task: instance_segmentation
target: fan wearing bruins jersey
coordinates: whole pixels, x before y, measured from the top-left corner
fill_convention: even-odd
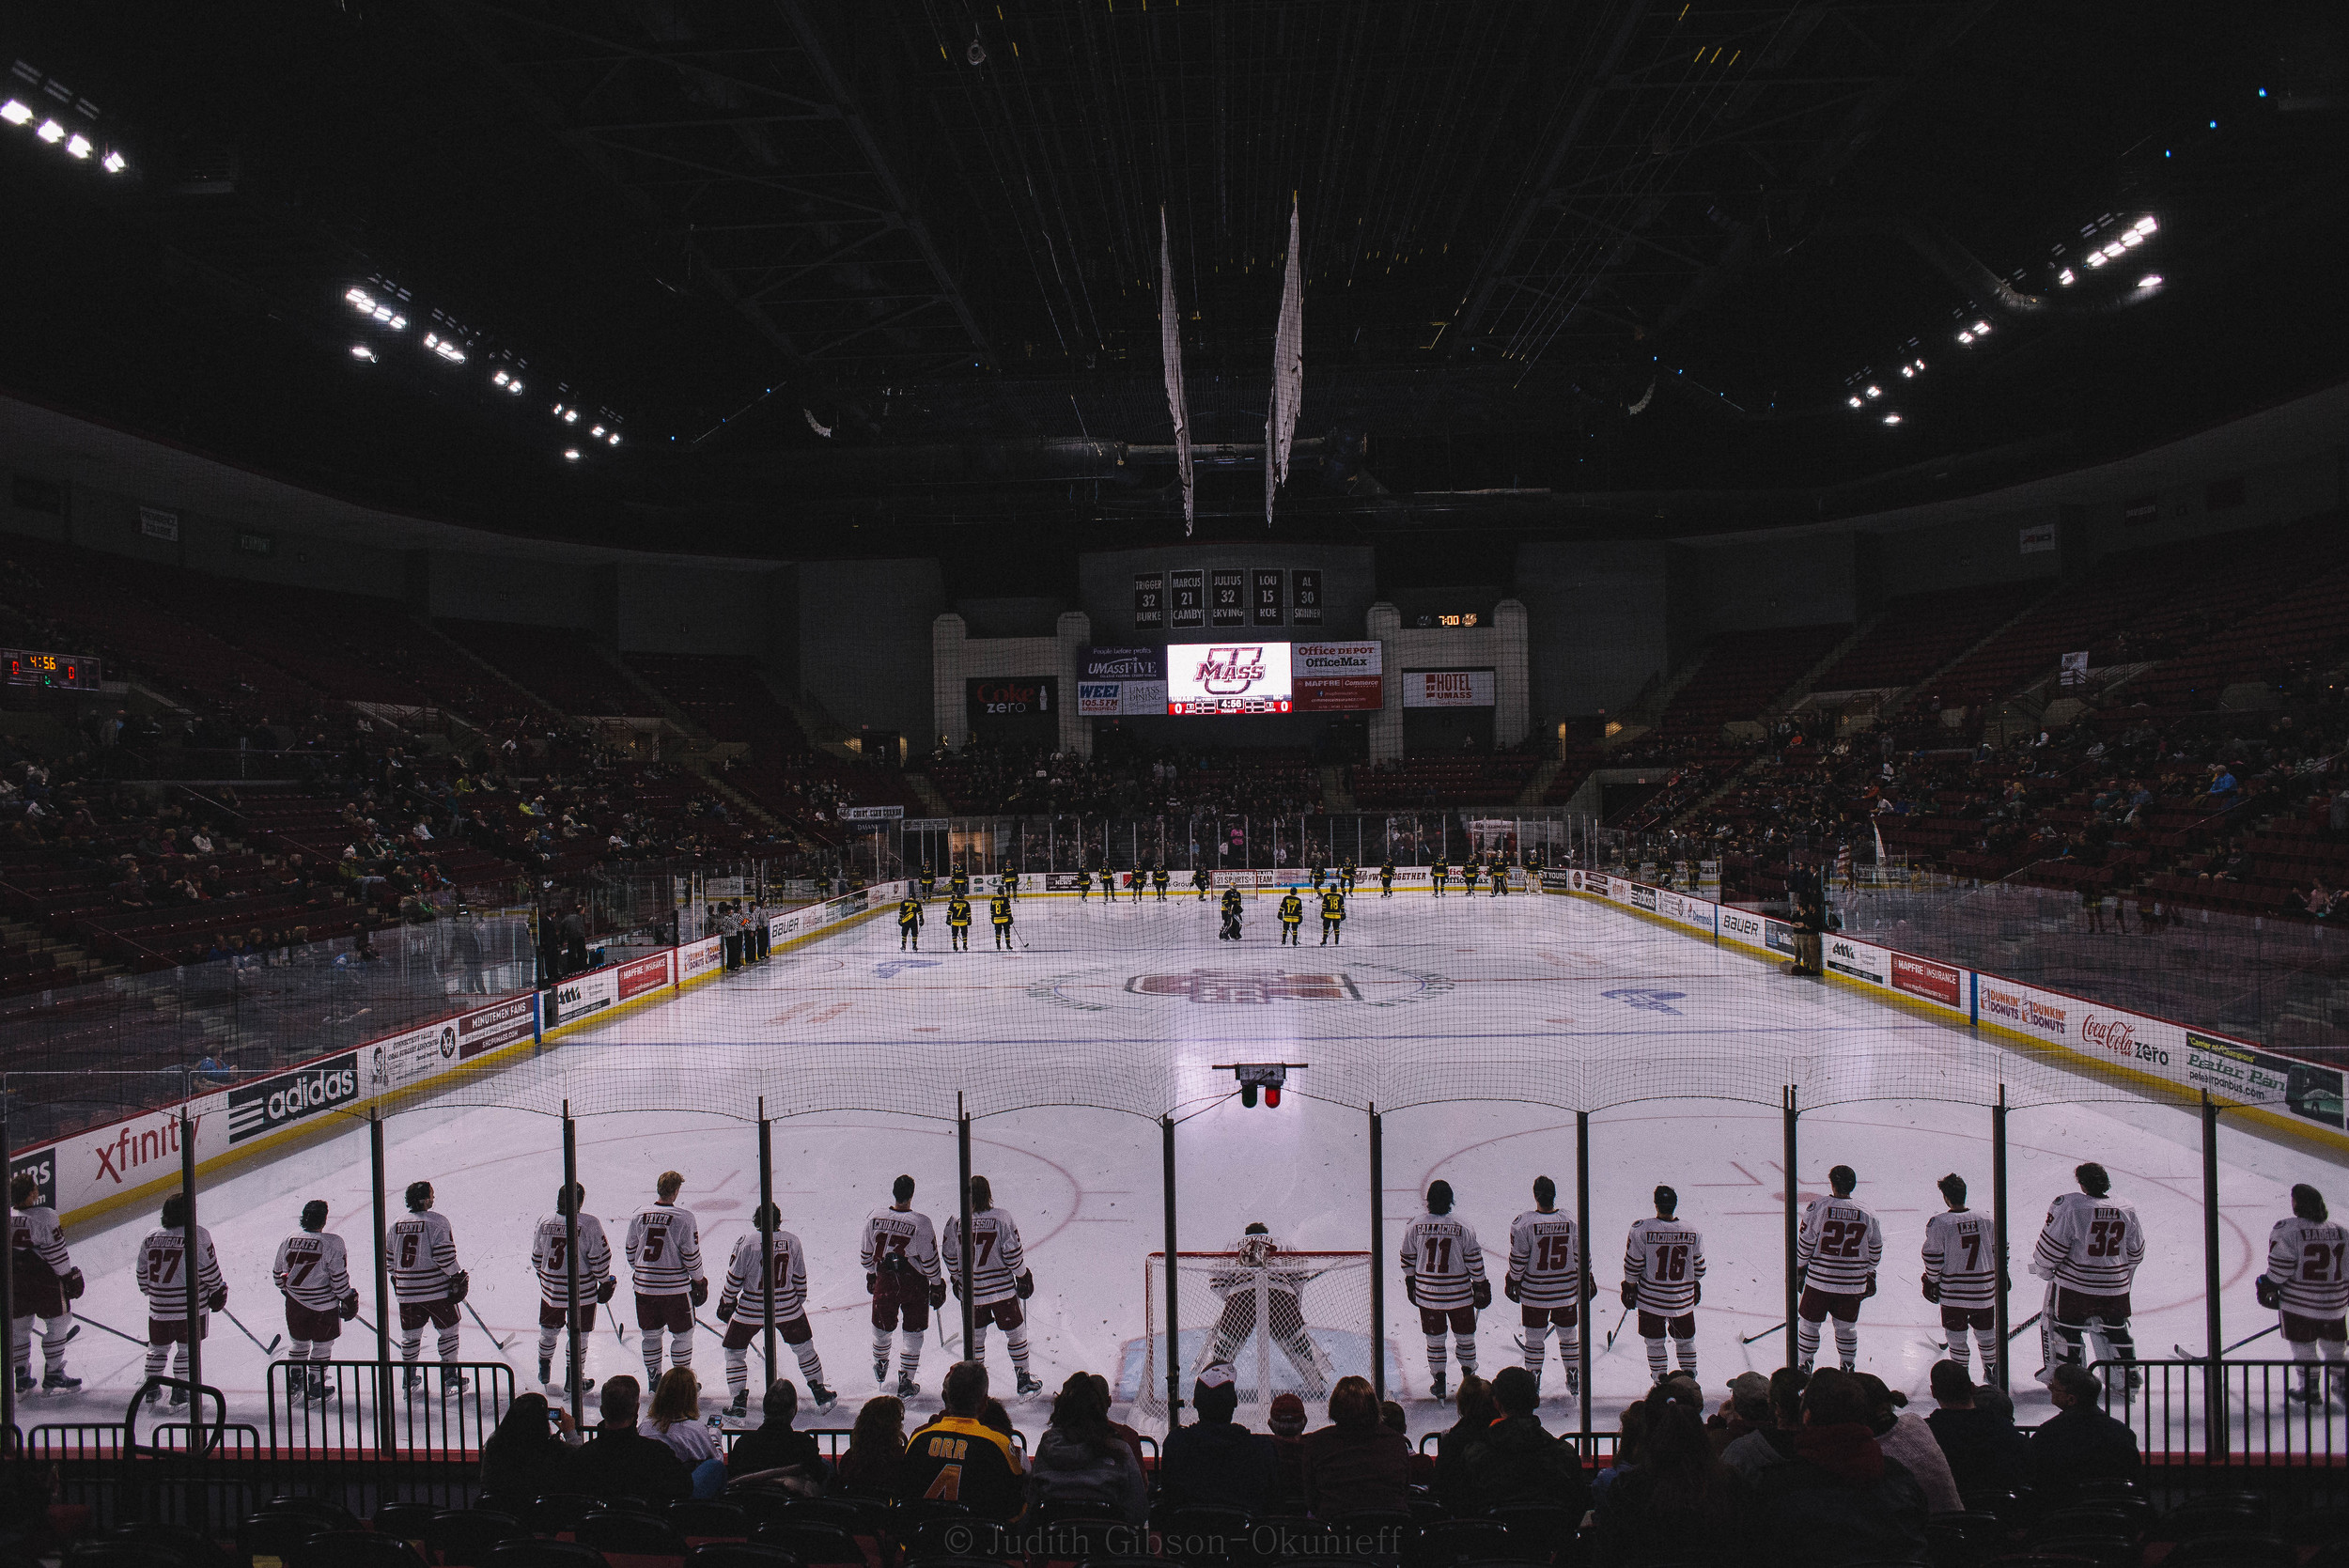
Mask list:
[[[184,1196],[175,1193],[163,1203],[159,1227],[145,1237],[136,1253],[135,1283],[148,1301],[148,1326],[146,1375],[149,1380],[163,1374],[166,1355],[173,1355],[172,1376],[185,1383],[189,1370],[190,1347],[187,1336],[191,1292],[203,1310],[196,1312],[196,1337],[209,1339],[209,1313],[225,1310],[229,1296],[208,1228],[194,1226],[196,1266],[186,1267],[186,1216]],[[169,1403],[173,1407],[185,1407],[189,1400],[185,1389],[173,1389]],[[153,1388],[147,1396],[151,1403],[162,1391]]]
[[[1303,913],[1303,903],[1298,888],[1292,887],[1285,893],[1277,908],[1277,916],[1280,926],[1280,944],[1284,945],[1299,945],[1299,934]]]
[[[405,1369],[404,1389],[412,1395],[424,1387],[419,1362],[422,1329],[429,1323],[436,1330],[436,1350],[442,1365],[441,1388],[443,1397],[465,1391],[471,1382],[454,1369],[460,1354],[459,1309],[468,1291],[469,1278],[459,1266],[451,1223],[433,1208],[434,1191],[429,1182],[417,1181],[408,1186],[403,1198],[410,1212],[389,1226],[383,1247],[398,1313],[398,1342]]]
[[[1694,1309],[1701,1301],[1705,1262],[1701,1233],[1676,1219],[1677,1194],[1670,1186],[1658,1186],[1654,1191],[1655,1217],[1634,1222],[1627,1234],[1624,1265],[1623,1300],[1626,1310],[1637,1310],[1639,1333],[1644,1343],[1652,1379],[1659,1384],[1667,1375],[1666,1337],[1672,1338],[1679,1370],[1694,1377],[1697,1368]]]
[[[584,1186],[575,1183],[567,1190],[557,1190],[554,1214],[540,1219],[534,1234],[532,1265],[539,1284],[537,1377],[552,1394],[552,1359],[560,1331],[568,1325],[573,1344],[581,1346],[594,1333],[598,1306],[611,1301],[618,1286],[607,1236],[599,1218],[583,1211]],[[571,1294],[570,1216],[576,1210],[578,1293]],[[567,1357],[563,1394],[570,1392],[570,1358]],[[593,1379],[582,1379],[580,1392],[593,1388]]]
[[[974,1308],[968,1359],[984,1363],[986,1331],[990,1323],[1003,1328],[1016,1376],[1017,1396],[1027,1399],[1042,1392],[1044,1386],[1029,1371],[1029,1344],[1022,1303],[1034,1294],[1034,1277],[1027,1267],[1018,1228],[1009,1214],[994,1206],[988,1178],[974,1175],[970,1181],[969,1201],[971,1208],[969,1278],[965,1279],[961,1216],[949,1217],[942,1247],[949,1281],[957,1298],[970,1298]]]
[[[900,932],[900,951],[919,951],[919,938],[924,917],[924,904],[920,898],[909,897],[898,902],[897,922]]]
[[[67,1371],[68,1343],[73,1327],[70,1302],[83,1295],[84,1278],[71,1261],[55,1210],[41,1200],[39,1177],[25,1171],[11,1180],[10,1252],[8,1264],[11,1275],[13,1332],[11,1343],[16,1391],[21,1397],[36,1388],[30,1370],[34,1322],[40,1319],[45,1376],[39,1386],[48,1392],[68,1393],[80,1389],[81,1382]]]
[[[1568,1395],[1579,1393],[1579,1313],[1584,1302],[1596,1292],[1583,1262],[1576,1220],[1557,1209],[1555,1181],[1544,1174],[1532,1184],[1536,1208],[1520,1213],[1512,1222],[1504,1294],[1521,1309],[1523,1364],[1538,1384],[1542,1376],[1547,1344],[1553,1326],[1557,1330]]]
[[[950,947],[952,951],[967,952],[972,913],[971,902],[965,893],[957,892],[949,898],[947,908],[947,921],[950,930]]]
[[[335,1393],[320,1370],[311,1370],[305,1376],[299,1363],[308,1360],[330,1361],[343,1323],[356,1317],[360,1299],[349,1278],[347,1249],[343,1238],[324,1231],[330,1205],[313,1199],[301,1211],[299,1232],[279,1244],[272,1268],[272,1281],[285,1298],[288,1348],[289,1397],[298,1392],[307,1403],[319,1403]]]
[[[1302,1265],[1283,1267],[1283,1248],[1262,1222],[1251,1222],[1232,1250],[1236,1265],[1209,1275],[1209,1284],[1221,1302],[1216,1328],[1194,1371],[1229,1362],[1257,1329],[1259,1296],[1271,1343],[1277,1345],[1297,1374],[1303,1397],[1323,1398],[1329,1386],[1327,1371],[1317,1357],[1302,1312],[1301,1294],[1315,1271]]]
[[[923,1343],[932,1311],[942,1304],[946,1294],[934,1229],[930,1219],[910,1209],[916,1185],[910,1175],[901,1174],[893,1185],[893,1204],[869,1216],[860,1251],[871,1310],[873,1370],[877,1386],[885,1383],[893,1337],[903,1324],[896,1396],[903,1401],[915,1397]]]
[[[625,1239],[648,1388],[658,1386],[661,1371],[661,1331],[668,1329],[671,1367],[691,1367],[693,1349],[693,1312],[708,1300],[709,1286],[702,1265],[697,1219],[692,1211],[675,1204],[684,1178],[674,1170],[657,1178],[657,1202],[632,1217]]]
[[[2091,1337],[2102,1343],[2097,1359],[2135,1360],[2130,1296],[2135,1270],[2145,1257],[2145,1236],[2133,1206],[2109,1197],[2109,1176],[2102,1166],[2091,1161],[2075,1169],[2080,1191],[2059,1195],[2051,1205],[2029,1266],[2030,1272],[2049,1281],[2041,1345],[2046,1361],[2037,1375],[2046,1382],[2058,1363],[2081,1364]],[[2137,1387],[2141,1374],[2130,1369],[2128,1386]]]
[[[1926,1301],[1938,1307],[1945,1336],[1946,1358],[1966,1368],[1969,1359],[1967,1334],[1970,1328],[1981,1350],[1984,1382],[1996,1382],[2001,1357],[1995,1326],[1995,1312],[2000,1281],[1996,1252],[1995,1228],[1991,1218],[1967,1206],[1968,1187],[1963,1178],[1952,1172],[1939,1179],[1937,1188],[1948,1206],[1946,1212],[1931,1216],[1926,1224],[1922,1252],[1922,1293]]]
[[[2292,1188],[2293,1217],[2277,1222],[2271,1229],[2266,1269],[2254,1282],[2260,1305],[2279,1312],[2282,1334],[2299,1369],[2298,1386],[2287,1392],[2306,1404],[2325,1404],[2349,1390],[2349,1226],[2331,1220],[2321,1190],[2302,1183]],[[2321,1352],[2332,1388],[2329,1391],[2318,1384],[2316,1363]]]
[[[1334,886],[1323,891],[1320,896],[1322,926],[1322,945],[1328,945],[1340,942],[1346,912],[1344,893]]]
[[[1858,1350],[1857,1320],[1861,1301],[1876,1292],[1875,1273],[1882,1257],[1882,1232],[1876,1218],[1851,1197],[1858,1180],[1850,1167],[1837,1164],[1828,1173],[1831,1195],[1812,1200],[1797,1234],[1797,1265],[1803,1286],[1797,1308],[1797,1335],[1798,1364],[1806,1373],[1812,1366],[1818,1348],[1822,1323],[1831,1315],[1842,1370],[1855,1369]]]
[[[748,1413],[748,1347],[768,1323],[771,1281],[771,1312],[779,1338],[791,1347],[818,1411],[829,1411],[836,1403],[836,1394],[827,1387],[805,1309],[806,1282],[804,1253],[797,1234],[780,1229],[780,1210],[769,1203],[754,1212],[752,1232],[736,1242],[717,1311],[718,1320],[728,1325],[723,1343],[731,1398],[730,1414],[739,1419]],[[767,1230],[772,1230],[772,1271],[767,1267]]]
[[[1440,1402],[1447,1397],[1445,1332],[1451,1330],[1454,1355],[1463,1377],[1473,1375],[1477,1369],[1476,1312],[1490,1305],[1491,1293],[1474,1229],[1452,1214],[1455,1197],[1447,1181],[1437,1180],[1426,1190],[1426,1211],[1408,1225],[1401,1246],[1401,1265],[1407,1299],[1419,1309],[1431,1380],[1431,1397]]]

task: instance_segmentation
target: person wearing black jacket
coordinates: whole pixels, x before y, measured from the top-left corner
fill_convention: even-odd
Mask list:
[[[2050,1395],[2058,1413],[2038,1427],[2030,1438],[2028,1457],[2030,1476],[2035,1490],[2046,1496],[2069,1483],[2092,1479],[2135,1478],[2141,1464],[2135,1435],[2125,1423],[2105,1413],[2100,1407],[2104,1388],[2094,1374],[2074,1363],[2057,1367],[2050,1381]]]
[[[2009,1420],[1976,1404],[1976,1390],[1966,1367],[1953,1360],[1943,1360],[1931,1369],[1931,1390],[1938,1407],[1924,1420],[1943,1452],[1961,1497],[2008,1489],[2025,1479],[2027,1441]]]
[[[539,1393],[522,1393],[516,1398],[481,1449],[480,1495],[519,1508],[540,1496],[575,1491],[574,1452],[561,1435],[572,1429],[568,1412],[551,1412],[547,1400]]]
[[[1174,1427],[1167,1435],[1159,1469],[1161,1506],[1171,1510],[1200,1504],[1237,1506],[1252,1513],[1266,1512],[1272,1499],[1274,1452],[1271,1438],[1238,1426],[1234,1420],[1237,1399],[1235,1376],[1230,1366],[1220,1363],[1204,1368],[1194,1384],[1192,1404],[1198,1419],[1192,1425]]]
[[[638,1429],[641,1387],[635,1377],[624,1375],[607,1380],[599,1390],[602,1421],[587,1442],[572,1453],[572,1489],[599,1498],[624,1496],[657,1502],[692,1496],[692,1482],[682,1463],[668,1444],[642,1435]]]
[[[817,1495],[832,1472],[814,1436],[793,1430],[799,1401],[797,1387],[788,1379],[778,1379],[769,1386],[761,1402],[765,1420],[760,1427],[739,1435],[727,1457],[728,1473],[732,1478],[782,1469],[800,1471],[801,1478],[816,1484],[810,1495]]]
[[[1538,1419],[1539,1386],[1522,1366],[1502,1368],[1491,1381],[1491,1395],[1500,1415],[1470,1447],[1463,1460],[1467,1496],[1472,1507],[1480,1510],[1518,1503],[1555,1505],[1578,1519],[1589,1507],[1591,1490],[1576,1448],[1547,1432]]]

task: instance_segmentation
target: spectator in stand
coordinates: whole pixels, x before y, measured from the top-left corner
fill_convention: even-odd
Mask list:
[[[1317,1518],[1333,1519],[1362,1513],[1408,1511],[1409,1442],[1382,1424],[1377,1398],[1367,1379],[1351,1374],[1338,1380],[1330,1394],[1328,1409],[1331,1424],[1310,1434],[1303,1439],[1302,1468],[1306,1511]]]
[[[2302,896],[2305,910],[2312,918],[2322,920],[2329,917],[2337,906],[2338,895],[2326,886],[2321,877],[2313,878],[2310,887]]]
[[[2328,837],[2335,843],[2349,842],[2349,783],[2345,783],[2330,800],[2326,816]]]
[[[1201,1503],[1235,1506],[1255,1513],[1266,1512],[1272,1499],[1275,1453],[1272,1439],[1242,1428],[1234,1421],[1237,1400],[1236,1378],[1230,1366],[1220,1363],[1202,1369],[1193,1388],[1194,1422],[1174,1427],[1167,1434],[1158,1472],[1161,1502],[1171,1510]]]
[[[714,1498],[724,1490],[726,1465],[709,1428],[703,1423],[699,1408],[700,1383],[690,1367],[677,1365],[664,1374],[657,1385],[653,1405],[642,1427],[645,1436],[663,1441],[685,1466],[695,1498]]]
[[[954,1485],[959,1500],[979,1518],[1008,1522],[1019,1514],[1024,1502],[1023,1470],[1016,1451],[1004,1431],[1008,1421],[992,1423],[984,1418],[988,1405],[987,1368],[981,1362],[964,1360],[950,1366],[941,1385],[941,1414],[910,1435],[900,1472],[900,1496],[914,1498],[929,1496],[946,1467],[955,1468]]]
[[[886,1394],[867,1401],[860,1409],[852,1427],[848,1444],[838,1464],[837,1480],[842,1490],[852,1495],[894,1500],[906,1445],[903,1401]]]
[[[1285,1507],[1302,1507],[1304,1495],[1303,1467],[1303,1438],[1309,1419],[1300,1397],[1292,1392],[1276,1395],[1268,1411],[1268,1425],[1273,1446],[1275,1463],[1273,1487],[1275,1501]]]
[[[1538,1418],[1539,1387],[1532,1373],[1520,1365],[1501,1368],[1491,1381],[1491,1397],[1500,1413],[1465,1456],[1469,1498],[1473,1508],[1485,1510],[1515,1503],[1557,1504],[1579,1517],[1589,1505],[1589,1492],[1580,1460],[1573,1447],[1547,1432]],[[1702,1445],[1702,1396],[1695,1396],[1691,1423]],[[1669,1385],[1672,1399],[1685,1397],[1680,1385]]]
[[[1071,1374],[1056,1397],[1048,1426],[1029,1464],[1025,1489],[1028,1513],[1034,1519],[1048,1520],[1066,1509],[1106,1510],[1128,1524],[1143,1524],[1147,1513],[1147,1483],[1135,1455],[1108,1421],[1108,1400],[1090,1374]]]
[[[551,1410],[543,1395],[533,1392],[518,1395],[481,1449],[480,1495],[504,1506],[520,1509],[538,1496],[574,1491],[574,1452],[566,1440],[575,1431],[568,1409]]]
[[[1753,1433],[1774,1429],[1777,1421],[1771,1405],[1769,1379],[1755,1372],[1746,1372],[1730,1380],[1730,1393],[1715,1417],[1707,1422],[1707,1436],[1717,1453],[1725,1452],[1730,1445]]]
[[[1409,1484],[1415,1489],[1423,1489],[1432,1483],[1435,1475],[1436,1462],[1433,1456],[1422,1454],[1415,1448],[1410,1452],[1408,1475]],[[1398,1402],[1388,1400],[1380,1403],[1380,1419],[1383,1425],[1408,1440],[1408,1417]]]
[[[768,1387],[762,1400],[763,1423],[757,1428],[739,1435],[725,1459],[729,1483],[756,1474],[767,1483],[778,1485],[797,1496],[820,1497],[832,1471],[813,1436],[792,1429],[800,1400],[795,1383],[778,1378]]]
[[[1802,1395],[1803,1425],[1793,1433],[1788,1458],[1750,1474],[1759,1506],[1752,1519],[1755,1534],[1786,1568],[1829,1568],[1842,1563],[1919,1560],[1924,1548],[1927,1510],[1923,1491],[1904,1465],[1885,1455],[1869,1428],[1867,1397],[1857,1376],[1832,1368],[1813,1373]]]
[[[2050,1397],[2058,1412],[2032,1434],[2029,1450],[2029,1471],[2035,1490],[2049,1496],[2071,1483],[2107,1478],[2133,1479],[2141,1467],[2135,1436],[2127,1425],[2100,1409],[2104,1389],[2097,1376],[2086,1368],[2069,1363],[2056,1368],[2050,1382]]]
[[[1448,1511],[1460,1515],[1470,1511],[1467,1453],[1501,1413],[1493,1402],[1489,1383],[1471,1373],[1463,1375],[1454,1402],[1457,1420],[1439,1436],[1433,1490]]]
[[[1931,1372],[1931,1390],[1938,1407],[1924,1420],[1942,1452],[1956,1488],[1962,1498],[2008,1489],[2023,1479],[2026,1443],[2008,1416],[2005,1420],[1980,1403],[1967,1368],[1951,1359],[1936,1363]]]
[[[1639,1464],[1619,1475],[1595,1509],[1595,1539],[1599,1560],[1611,1568],[1682,1562],[1742,1562],[1751,1559],[1749,1520],[1753,1498],[1745,1480],[1712,1452],[1698,1405],[1660,1385],[1644,1400],[1643,1441]]]
[[[1906,1411],[1906,1394],[1890,1389],[1875,1374],[1859,1374],[1870,1405],[1870,1427],[1884,1453],[1906,1466],[1924,1492],[1929,1514],[1960,1513],[1964,1507],[1950,1467],[1932,1431],[1922,1417]]]
[[[599,1391],[602,1420],[596,1431],[574,1453],[573,1488],[598,1498],[630,1497],[656,1503],[692,1496],[692,1486],[687,1469],[668,1444],[642,1435],[637,1424],[642,1387],[634,1376],[623,1375],[607,1380]]]

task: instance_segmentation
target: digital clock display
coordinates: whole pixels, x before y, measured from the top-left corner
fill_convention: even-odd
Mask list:
[[[96,658],[17,649],[4,650],[7,667],[7,682],[9,686],[99,691],[102,682],[101,660]]]

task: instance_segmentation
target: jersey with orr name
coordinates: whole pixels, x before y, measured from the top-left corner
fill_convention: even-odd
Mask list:
[[[677,1296],[689,1294],[694,1281],[704,1277],[696,1217],[689,1210],[676,1205],[657,1203],[640,1211],[630,1221],[625,1244],[635,1293],[642,1296]]]
[[[1473,1284],[1486,1280],[1481,1251],[1473,1228],[1455,1215],[1423,1214],[1408,1226],[1401,1245],[1401,1265],[1407,1286],[1415,1286],[1415,1292],[1406,1291],[1423,1311],[1443,1311],[1473,1305]]]
[[[1806,1269],[1805,1284],[1826,1294],[1859,1295],[1880,1263],[1883,1247],[1882,1232],[1876,1218],[1852,1198],[1829,1195],[1814,1199],[1806,1210],[1797,1236],[1797,1265]]]
[[[1580,1266],[1576,1220],[1560,1210],[1521,1212],[1511,1224],[1508,1277],[1519,1283],[1519,1301],[1523,1306],[1548,1308],[1580,1306],[1576,1287]]]
[[[1700,1231],[1675,1219],[1648,1218],[1635,1222],[1628,1230],[1624,1265],[1626,1281],[1637,1284],[1637,1306],[1642,1312],[1673,1317],[1690,1312],[1696,1304],[1697,1287],[1706,1270]]]
[[[2115,1296],[2127,1294],[2145,1251],[2145,1236],[2133,1206],[2109,1198],[2077,1192],[2060,1195],[2052,1204],[2034,1250],[2029,1271],[2083,1295]]]
[[[1992,1218],[1970,1208],[1936,1214],[1927,1220],[1922,1253],[1925,1279],[1938,1286],[1940,1306],[1955,1308],[1982,1309],[1996,1306],[1998,1277]]]

